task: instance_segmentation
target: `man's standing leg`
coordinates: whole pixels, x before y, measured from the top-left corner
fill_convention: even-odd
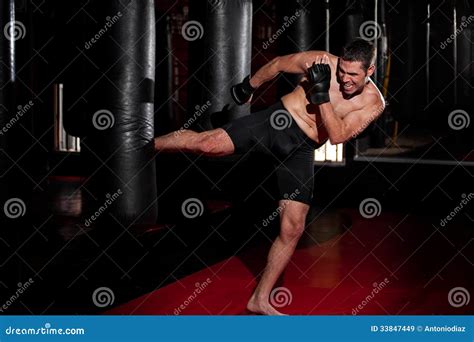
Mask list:
[[[309,205],[301,202],[286,200],[280,200],[279,205],[282,209],[280,215],[280,233],[274,242],[271,248],[268,256],[267,263],[262,276],[252,296],[247,305],[247,309],[253,312],[269,315],[281,315],[269,302],[270,294],[276,282],[288,263],[304,230],[306,217],[309,210]]]

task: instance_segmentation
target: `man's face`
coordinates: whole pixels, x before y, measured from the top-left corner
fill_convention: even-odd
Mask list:
[[[353,62],[340,59],[339,60],[337,72],[337,76],[341,91],[346,95],[352,95],[361,91],[368,80],[368,77],[372,76],[374,66],[371,66],[366,72],[363,67],[362,62],[357,61]]]

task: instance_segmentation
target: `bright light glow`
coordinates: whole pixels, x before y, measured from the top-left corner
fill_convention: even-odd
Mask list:
[[[336,163],[344,163],[343,150],[343,144],[332,145],[328,140],[325,144],[315,151],[315,161],[322,163],[328,161]]]

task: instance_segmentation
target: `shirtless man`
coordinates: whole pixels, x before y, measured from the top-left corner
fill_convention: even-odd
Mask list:
[[[269,298],[273,287],[288,263],[305,228],[305,221],[313,193],[314,150],[329,140],[331,144],[343,143],[360,133],[383,112],[385,105],[383,97],[369,77],[373,74],[375,55],[373,45],[363,40],[355,40],[344,48],[343,54],[340,58],[323,51],[310,51],[277,57],[261,68],[251,77],[246,77],[243,82],[232,87],[232,96],[238,104],[250,102],[254,91],[266,82],[274,78],[281,72],[300,74],[304,75],[299,84],[292,92],[282,97],[279,102],[267,109],[230,122],[221,128],[199,133],[188,130],[181,130],[179,135],[175,132],[155,138],[155,149],[159,151],[181,151],[203,154],[209,156],[223,156],[235,153],[243,154],[249,151],[271,155],[275,161],[275,172],[278,184],[280,213],[280,233],[271,247],[263,274],[247,305],[248,310],[257,313],[269,315],[281,315],[270,303]]]

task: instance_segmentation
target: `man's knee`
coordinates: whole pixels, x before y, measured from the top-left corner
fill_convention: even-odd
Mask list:
[[[212,154],[218,152],[219,145],[218,143],[218,139],[213,135],[215,134],[203,134],[208,132],[204,132],[203,131],[202,136],[199,141],[199,146],[202,153],[207,154]]]
[[[280,237],[286,242],[294,242],[298,240],[304,232],[305,228],[305,217],[297,217],[299,218],[293,217],[295,218],[283,218],[281,221]]]
[[[229,137],[225,131],[220,129],[216,129],[208,132],[204,132],[200,133],[201,136],[199,140],[199,148],[201,152],[207,155],[223,155],[232,153],[234,148],[232,143]]]
[[[298,202],[288,201],[280,202],[280,205],[285,205],[285,206],[281,214],[281,223],[280,235],[283,240],[289,242],[294,241],[299,239],[303,233],[305,229],[306,216],[309,208],[308,206]]]

